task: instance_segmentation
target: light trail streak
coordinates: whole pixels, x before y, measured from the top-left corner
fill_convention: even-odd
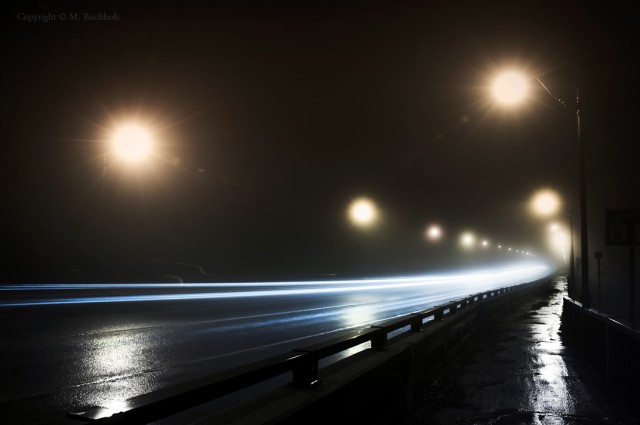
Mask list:
[[[176,284],[172,283],[134,284],[76,284],[6,285],[0,287],[4,291],[42,291],[75,290],[126,289],[210,289],[233,288],[255,288],[251,290],[240,290],[221,292],[171,293],[159,294],[145,294],[97,296],[85,296],[66,298],[48,298],[7,301],[0,302],[0,307],[8,307],[126,302],[175,301],[277,297],[348,293],[353,292],[397,290],[438,285],[461,283],[465,284],[465,292],[470,293],[481,287],[485,289],[492,289],[511,284],[523,283],[539,279],[549,274],[549,267],[540,263],[528,263],[499,269],[492,269],[445,275],[435,275],[366,279],[323,281],[277,282],[219,283]],[[274,289],[278,287],[290,289]]]

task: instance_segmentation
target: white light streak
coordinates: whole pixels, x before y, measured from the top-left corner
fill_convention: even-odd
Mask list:
[[[181,289],[178,293],[105,295],[90,296],[83,294],[76,297],[66,297],[54,298],[52,293],[48,298],[37,298],[8,300],[6,293],[0,307],[127,302],[172,301],[219,299],[233,299],[271,297],[310,296],[323,294],[366,293],[381,291],[400,291],[408,289],[427,289],[436,286],[443,286],[455,283],[464,284],[470,295],[487,286],[494,288],[537,280],[549,274],[549,267],[541,262],[515,264],[508,267],[435,275],[328,281],[270,282],[177,284],[167,283],[143,284],[56,284],[6,285],[0,286],[0,291],[10,292],[17,291],[97,291],[111,289],[159,289]],[[195,292],[184,292],[187,288]]]

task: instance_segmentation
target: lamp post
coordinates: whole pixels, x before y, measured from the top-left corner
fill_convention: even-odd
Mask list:
[[[586,181],[585,149],[582,137],[581,124],[581,105],[579,90],[576,90],[576,101],[575,105],[576,109],[577,129],[578,141],[580,153],[580,210],[581,232],[581,276],[582,290],[581,299],[583,307],[588,308],[591,306],[591,297],[589,289],[588,244],[587,207],[586,196],[587,198]]]
[[[579,90],[576,90],[576,96],[574,105],[576,113],[577,135],[579,150],[580,217],[581,261],[581,301],[584,308],[589,308],[591,304],[591,297],[589,287],[588,246],[587,201],[585,154],[585,148],[582,136],[582,103]],[[515,105],[525,99],[529,90],[527,78],[519,72],[511,70],[498,75],[491,86],[493,97],[500,103],[509,106]],[[535,79],[547,93],[566,108],[567,104],[563,100],[554,95],[540,79]]]
[[[590,308],[591,304],[591,296],[589,288],[589,268],[588,239],[587,210],[586,166],[585,161],[585,148],[582,133],[582,104],[579,91],[577,88],[575,102],[577,138],[579,150],[579,174],[580,196],[580,227],[581,255],[581,301],[584,308]],[[536,80],[552,98],[556,99],[560,104],[566,107],[567,105],[563,100],[555,96],[538,77]]]

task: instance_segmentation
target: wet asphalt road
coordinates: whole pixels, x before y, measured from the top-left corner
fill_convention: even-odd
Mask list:
[[[0,330],[2,337],[0,352],[0,407],[5,423],[43,423],[88,406],[116,406],[125,399],[200,376],[247,363],[330,337],[343,330],[367,326],[379,321],[416,311],[470,294],[537,278],[549,272],[545,269],[532,269],[527,277],[512,270],[495,274],[441,276],[427,279],[382,281],[368,280],[328,284],[324,283],[282,284],[217,287],[98,288],[34,290],[3,289],[0,294]]]

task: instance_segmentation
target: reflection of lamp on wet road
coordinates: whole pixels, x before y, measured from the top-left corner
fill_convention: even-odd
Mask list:
[[[586,195],[587,194],[586,185],[585,154],[581,131],[581,115],[582,105],[578,91],[576,91],[575,107],[577,124],[577,136],[579,148],[580,192],[580,214],[581,230],[580,234],[581,244],[581,287],[582,291],[581,298],[582,303],[585,308],[590,307],[591,299],[589,288],[588,247],[588,237]],[[515,70],[508,70],[497,75],[490,88],[492,97],[500,104],[509,107],[517,105],[526,99],[529,89],[529,78],[524,74]],[[565,102],[554,95],[540,79],[536,79],[542,88],[552,97],[564,106],[568,106]]]

